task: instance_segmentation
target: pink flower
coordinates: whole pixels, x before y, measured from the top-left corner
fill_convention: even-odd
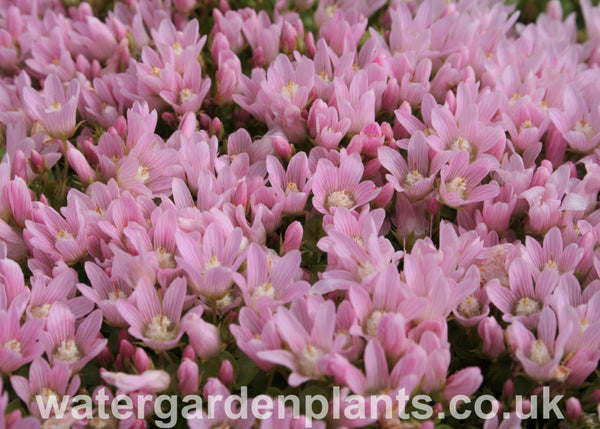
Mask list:
[[[46,323],[46,331],[41,338],[46,354],[53,365],[60,363],[65,365],[73,371],[79,371],[102,351],[109,340],[97,338],[102,324],[102,313],[98,310],[91,313],[75,328],[75,318],[68,308],[63,303],[56,303],[50,310]]]
[[[20,295],[26,292],[29,296],[29,289],[25,284],[25,279],[23,273],[19,264],[10,258],[10,254],[8,254],[6,245],[0,242],[0,311],[8,309],[12,302]]]
[[[162,300],[159,300],[158,293],[155,288],[147,279],[143,278],[138,284],[134,292],[128,301],[117,301],[117,308],[123,317],[130,325],[129,331],[131,335],[143,341],[150,347],[158,351],[167,350],[176,346],[183,334],[180,324],[182,311],[186,292],[185,280],[180,278],[173,281],[164,295]]]
[[[188,336],[192,347],[195,353],[202,359],[209,359],[218,355],[221,350],[222,346],[218,328],[202,319],[202,312],[201,308],[196,308],[187,313],[182,320],[182,328]]]
[[[178,392],[182,395],[191,395],[196,394],[199,390],[199,369],[197,363],[187,358],[184,358],[177,371],[178,387]]]
[[[23,97],[28,113],[36,120],[40,122],[46,133],[55,138],[65,140],[74,134],[76,127],[76,112],[79,100],[80,86],[78,79],[72,79],[65,93],[63,86],[59,79],[56,75],[52,74],[46,77],[43,96],[30,87],[23,88]]]
[[[267,70],[266,80],[262,80],[260,93],[256,96],[265,110],[265,120],[270,129],[280,128],[291,142],[297,143],[304,139],[306,135],[302,113],[308,103],[313,91],[314,71],[314,64],[308,59],[304,59],[291,63],[287,56],[280,54]]]
[[[162,370],[147,370],[139,375],[101,371],[101,378],[108,384],[116,387],[121,392],[125,394],[140,391],[140,392],[155,393],[163,391],[167,389],[170,383],[171,378],[167,372]]]
[[[486,177],[492,167],[487,159],[479,159],[469,164],[469,155],[467,151],[461,151],[455,154],[448,165],[442,167],[440,174],[441,178],[439,191],[440,197],[445,204],[451,207],[459,207],[470,203],[479,202],[493,198],[498,195],[499,191],[498,184],[494,181],[488,184],[480,184],[482,180]]]
[[[505,351],[504,338],[504,332],[494,317],[490,316],[480,321],[477,330],[479,335],[483,341],[483,345],[482,349],[483,353],[492,358],[496,358]]]
[[[376,96],[374,90],[368,87],[368,77],[366,71],[359,71],[354,75],[348,87],[341,79],[334,79],[334,91],[335,99],[329,103],[336,107],[339,113],[340,120],[351,119],[351,125],[348,131],[353,134],[359,133],[366,125],[375,121],[375,110]]]
[[[341,382],[348,386],[354,393],[365,396],[370,395],[389,395],[394,402],[398,392],[403,388],[406,395],[411,395],[419,384],[427,368],[424,363],[427,359],[424,350],[419,347],[413,347],[399,360],[393,366],[390,371],[383,348],[377,339],[371,339],[366,347],[364,354],[364,363],[365,369],[364,373],[340,356],[330,364],[331,370],[335,373],[336,381]],[[378,405],[382,407],[378,414],[383,413],[383,402],[379,401]],[[394,409],[395,416],[404,409]],[[367,410],[369,416],[372,410]],[[402,404],[395,404],[396,408]],[[385,417],[384,413],[381,418]]]
[[[342,10],[337,10],[330,18],[326,20],[324,24],[320,29],[319,34],[319,38],[324,39],[334,52],[340,56],[347,52],[352,52],[356,51],[359,42],[367,26],[367,21],[366,17],[353,7],[346,11]]]
[[[328,374],[327,368],[332,353],[336,353],[336,346],[334,341],[335,319],[335,305],[330,301],[307,300],[299,299],[294,302],[290,308],[280,307],[273,317],[281,338],[288,346],[290,350],[272,350],[259,352],[258,357],[267,361],[285,366],[292,371],[288,378],[288,383],[292,386],[297,386],[311,379],[317,379]]]
[[[564,346],[572,330],[572,325],[561,325],[557,336],[557,321],[555,313],[548,306],[541,312],[537,326],[537,337],[519,321],[514,321],[507,329],[507,339],[509,345],[529,377],[540,383],[554,380],[564,382],[569,371],[559,366],[564,354]]]
[[[298,276],[300,264],[300,251],[292,251],[280,258],[268,253],[259,244],[253,243],[248,248],[246,264],[247,268],[245,277],[239,281],[246,305],[258,311],[264,311],[269,308],[275,308],[280,305],[294,301],[307,294],[310,285],[302,280],[298,280]]]
[[[164,80],[170,83],[169,90],[164,90],[160,92],[160,96],[171,106],[176,113],[181,114],[188,112],[192,112],[196,113],[200,110],[202,103],[210,88],[211,83],[210,78],[202,79],[200,64],[195,61],[188,65],[182,76],[171,68],[166,68],[163,72]]]
[[[206,36],[200,37],[199,24],[196,19],[190,20],[184,27],[182,31],[177,31],[173,22],[169,19],[163,19],[157,29],[152,29],[151,33],[163,61],[174,66],[176,71],[183,74],[193,62],[196,62],[206,41]]]
[[[457,395],[464,395],[469,396],[474,394],[481,385],[483,381],[483,376],[479,367],[469,367],[461,370],[449,377],[446,382],[443,392],[444,398],[449,401]]]
[[[281,33],[281,23],[272,23],[266,11],[260,11],[257,15],[254,10],[250,10],[250,15],[245,19],[242,25],[242,32],[251,47],[253,51],[253,62],[255,66],[262,67],[274,60],[277,56],[279,51],[279,45]]]
[[[0,322],[2,329],[0,332],[0,372],[6,373],[10,373],[35,359],[39,358],[43,352],[43,348],[38,341],[44,328],[44,324],[43,320],[37,319],[27,321],[21,325],[20,320],[26,307],[19,304],[16,300],[14,304],[6,311],[0,310]]]
[[[540,313],[549,301],[552,293],[557,286],[558,274],[555,270],[546,270],[541,273],[536,273],[534,268],[523,259],[517,258],[511,264],[509,270],[510,287],[506,287],[498,283],[491,283],[485,288],[492,303],[504,313],[503,320],[509,322],[518,320],[526,326],[530,327],[535,325]]]
[[[291,214],[300,213],[304,210],[310,190],[310,186],[307,182],[310,171],[308,167],[308,160],[304,152],[299,152],[290,159],[287,168],[285,172],[280,162],[274,157],[270,155],[267,158],[267,170],[269,174],[269,180],[272,186],[280,192],[279,198],[284,200],[283,213],[289,213]]]
[[[316,173],[313,177],[313,181],[312,190],[314,195],[312,201],[315,208],[322,214],[332,214],[338,206],[350,209],[362,206],[376,197],[379,192],[374,183],[370,181],[361,182],[364,169],[363,165],[358,154],[352,154],[342,158],[339,167],[335,167],[333,163],[327,159],[323,159],[319,160]]]
[[[233,52],[234,52],[238,55],[245,45],[244,37],[242,33],[243,18],[242,18],[241,14],[234,10],[228,10],[224,13],[215,7],[213,10],[213,16],[215,23],[215,30],[226,37],[229,44]]]
[[[214,398],[221,397],[222,401],[215,401],[211,415],[208,415],[201,407],[190,412],[188,420],[188,424],[191,429],[209,429],[215,426],[229,427],[233,429],[250,429],[253,425],[255,418],[250,412],[252,399],[237,401],[233,401],[231,407],[226,407],[225,403],[230,403],[228,400],[232,395],[226,387],[216,378],[211,377],[207,381],[203,389],[203,396],[206,398]],[[245,417],[233,418],[232,414]]]
[[[579,247],[576,243],[572,243],[567,246],[563,246],[563,241],[560,230],[555,226],[546,233],[543,242],[543,246],[540,246],[539,242],[532,237],[526,236],[526,252],[525,257],[527,261],[540,270],[551,269],[556,269],[560,273],[572,272],[576,270],[577,266],[583,257],[584,249]]]
[[[535,184],[524,191],[520,194],[529,204],[527,228],[537,234],[543,235],[554,226],[560,225],[562,211],[569,210],[577,211],[586,209],[586,200],[575,192],[568,192],[569,184],[574,179],[570,179],[570,170],[568,165],[563,165],[555,170],[543,184]]]
[[[39,274],[31,277],[31,294],[27,310],[27,318],[40,318],[45,319],[48,315],[52,307],[56,303],[63,303],[69,308],[75,319],[81,318],[92,311],[94,303],[85,297],[81,296],[74,296],[76,291],[75,285],[77,277],[75,272],[71,269],[66,269],[52,278]]]
[[[41,417],[40,409],[36,397],[38,394],[42,402],[46,405],[50,397],[54,397],[59,405],[62,401],[63,395],[71,398],[75,395],[79,388],[80,384],[80,377],[76,375],[72,377],[70,371],[66,365],[60,363],[52,367],[42,358],[35,359],[29,369],[29,377],[13,376],[10,378],[11,384],[17,396],[23,400],[27,406],[31,414],[37,417]]]
[[[338,119],[338,112],[335,107],[329,107],[322,99],[316,99],[309,112],[307,123],[311,135],[315,140],[316,144],[329,150],[336,149],[343,138],[351,127],[351,118]]]
[[[360,335],[368,338],[381,336],[381,340],[391,334],[383,329],[382,319],[388,314],[396,314],[401,316],[404,325],[419,317],[425,310],[428,300],[416,296],[400,281],[400,277],[394,265],[389,265],[380,272],[377,279],[372,298],[365,289],[360,286],[352,286],[348,293],[348,298],[354,310],[357,326],[353,326],[350,332],[355,335]],[[394,334],[401,339],[405,335],[397,330]],[[383,343],[383,348],[387,349],[387,344]]]
[[[175,260],[186,272],[190,282],[190,286],[199,292],[201,296],[211,300],[221,299],[229,292],[235,279],[238,278],[235,274],[238,268],[243,263],[243,258],[238,257],[242,247],[243,234],[239,227],[227,232],[218,222],[212,222],[206,229],[201,241],[197,241],[194,234],[186,234],[178,231],[175,236],[178,251],[183,256],[176,256]]]
[[[83,217],[78,204],[76,200],[64,207],[65,219],[52,208],[39,202],[34,203],[34,213],[33,220],[27,220],[25,224],[24,237],[26,241],[33,249],[33,255],[42,254],[54,262],[62,260],[68,263],[74,263],[84,257],[86,253],[84,238]]]
[[[570,83],[564,90],[563,107],[564,110],[550,109],[549,113],[553,123],[573,150],[582,153],[590,153],[597,147],[600,142],[600,114],[598,101],[595,101],[590,109],[579,90]]]
[[[384,168],[391,172],[386,177],[394,186],[397,192],[404,192],[412,199],[421,199],[427,196],[433,188],[433,182],[437,173],[442,166],[440,163],[430,166],[429,155],[429,145],[424,133],[417,131],[411,138],[408,144],[408,150],[407,161],[398,151],[386,146],[379,148],[378,153],[378,158]]]
[[[273,350],[277,351],[281,350],[282,342],[273,319],[271,312],[256,314],[258,313],[248,307],[242,307],[239,314],[239,325],[233,324],[230,325],[230,330],[236,341],[237,346],[245,353],[264,371],[270,371],[275,368],[275,364],[259,356],[260,352]]]

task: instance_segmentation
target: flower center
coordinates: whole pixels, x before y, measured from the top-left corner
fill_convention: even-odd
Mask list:
[[[234,300],[231,293],[227,293],[226,295],[216,301],[217,309],[220,310],[224,308],[233,304]]]
[[[327,210],[331,207],[344,207],[350,209],[355,206],[355,201],[351,195],[345,191],[339,190],[340,191],[335,191],[329,194],[327,198],[326,205]]]
[[[298,361],[298,365],[299,373],[307,377],[311,377],[316,375],[315,366],[316,362],[325,354],[322,350],[314,346],[309,344],[304,349]]]
[[[69,232],[65,230],[59,230],[56,235],[57,239],[62,241],[63,240],[68,240],[73,239],[73,235]]]
[[[161,77],[162,73],[162,70],[159,68],[155,66],[152,69],[152,74],[157,75],[155,76]]]
[[[361,279],[363,279],[375,272],[376,270],[374,266],[371,262],[371,261],[366,260],[368,261],[363,262],[359,262],[357,263],[358,269],[358,274]]]
[[[329,83],[330,81],[328,74],[324,71],[320,73],[319,76],[324,83]]]
[[[50,398],[50,397],[54,397],[57,398],[58,396],[56,392],[55,392],[51,389],[47,387],[44,387],[40,392],[38,395],[40,396],[44,404],[46,404]]]
[[[470,154],[472,151],[472,147],[469,141],[468,140],[461,137],[456,138],[451,145],[450,149],[453,151],[458,151],[465,150],[469,152]]]
[[[357,235],[352,237],[355,242],[360,246],[361,246],[361,248],[365,249],[364,240],[363,242],[363,238]]]
[[[37,318],[41,318],[46,317],[49,313],[51,306],[51,304],[45,304],[41,305],[32,307],[31,312],[32,315]]]
[[[468,296],[467,298],[458,305],[457,310],[460,315],[468,319],[477,316],[481,315],[481,306],[479,302],[476,298],[472,296]]]
[[[254,297],[263,296],[267,296],[271,298],[274,298],[275,294],[275,290],[271,282],[267,282],[257,287],[256,290],[253,295]]]
[[[416,169],[411,170],[406,176],[405,182],[404,183],[406,188],[409,189],[411,188],[413,184],[419,181],[424,179],[424,176]]]
[[[49,113],[60,112],[62,107],[60,103],[56,102],[54,102],[45,109],[45,113]]]
[[[172,45],[175,56],[179,56],[182,52],[183,50],[181,44],[177,42],[176,42]]]
[[[457,194],[461,199],[465,198],[467,190],[467,182],[465,178],[459,177],[455,177],[446,184],[447,189],[449,192],[453,192]]]
[[[191,98],[193,94],[191,90],[187,88],[181,90],[179,96],[179,100],[182,104],[186,102]]]
[[[544,269],[549,268],[551,268],[556,269],[557,267],[556,261],[550,260],[544,265]]]
[[[148,167],[139,166],[136,173],[135,178],[144,184],[145,183],[149,180],[150,176]]]
[[[221,266],[221,264],[217,257],[215,255],[211,255],[211,256],[208,261],[205,265],[205,269],[208,270]]]
[[[379,324],[382,318],[385,314],[385,312],[380,310],[375,310],[377,311],[372,312],[370,316],[367,319],[365,323],[364,330],[365,334],[376,337]]]
[[[518,316],[530,316],[540,311],[541,307],[540,303],[535,299],[527,297],[522,297],[524,298],[519,299],[516,304],[514,308],[514,314]]]
[[[337,5],[333,5],[325,8],[325,15],[329,18],[333,17],[338,8],[338,6]]]
[[[144,331],[144,336],[155,342],[165,342],[170,341],[176,338],[178,330],[174,325],[169,318],[161,314],[156,314],[150,323],[148,323]]]
[[[586,137],[589,140],[593,139],[592,138],[595,134],[595,132],[592,126],[584,119],[583,119],[575,123],[574,130],[575,131],[582,132]]]
[[[172,254],[168,252],[163,248],[161,247],[155,250],[155,254],[157,258],[160,269],[172,269],[177,267],[176,263]]]
[[[286,195],[288,195],[293,192],[298,192],[298,188],[295,182],[290,182],[287,186],[285,191]]]
[[[21,344],[18,340],[14,339],[8,341],[3,344],[3,348],[11,350],[21,354]]]
[[[294,82],[290,81],[282,88],[282,93],[288,97],[289,97],[291,101],[294,97],[299,87],[299,85]]]
[[[484,284],[495,278],[498,279],[503,286],[509,287],[509,279],[504,265],[504,261],[506,256],[506,250],[504,245],[497,245],[491,248],[487,258],[477,263],[481,276],[481,284]]]
[[[547,347],[543,341],[538,339],[532,343],[530,353],[530,359],[537,364],[542,367],[549,363],[552,359]]]
[[[54,352],[54,356],[58,359],[62,361],[79,361],[82,357],[81,353],[77,345],[73,339],[69,339],[67,340],[63,340]]]
[[[514,105],[519,98],[520,100],[520,94],[516,93],[514,93],[509,102],[511,107],[514,106]]]
[[[122,291],[119,289],[115,289],[115,290],[108,293],[108,299],[110,302],[114,302],[120,299],[127,299],[127,295]]]
[[[532,128],[533,126],[533,122],[532,124],[531,120],[527,119],[522,123],[520,127],[520,131],[524,130],[525,129]]]

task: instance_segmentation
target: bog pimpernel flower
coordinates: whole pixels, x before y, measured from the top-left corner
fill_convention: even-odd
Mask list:
[[[65,92],[62,83],[56,75],[51,74],[46,78],[43,94],[40,94],[32,88],[28,87],[23,89],[23,97],[27,112],[31,115],[34,120],[38,120],[46,133],[55,138],[62,139],[66,139],[72,136],[76,128],[76,115],[80,92],[80,84],[78,80],[74,79],[70,82]]]

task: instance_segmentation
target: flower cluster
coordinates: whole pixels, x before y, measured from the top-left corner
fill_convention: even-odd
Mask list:
[[[549,385],[574,424],[586,425],[600,413],[600,255],[600,8],[581,0],[586,35],[579,33],[574,13],[565,18],[559,1],[552,0],[534,24],[519,23],[519,12],[499,1],[276,0],[266,10],[238,7],[235,1],[139,0],[112,2],[101,14],[88,3],[67,6],[58,0],[0,0],[0,135],[4,141],[0,171],[0,428],[41,428],[57,423],[42,416],[38,399],[104,391],[107,395],[220,394],[226,397],[249,384],[252,395],[325,391],[340,385],[343,395],[430,394],[438,411],[446,410],[454,397],[492,391],[509,418],[488,419],[485,427],[520,427],[514,394],[532,395]],[[353,421],[326,415],[329,426],[435,427],[439,418],[391,420],[381,409]],[[286,419],[233,421],[220,411],[213,423],[227,427],[296,428],[306,423],[286,409]],[[120,422],[120,427],[144,429],[155,417],[149,407]],[[112,424],[95,414],[73,426]],[[209,427],[199,419],[191,419],[189,427]]]

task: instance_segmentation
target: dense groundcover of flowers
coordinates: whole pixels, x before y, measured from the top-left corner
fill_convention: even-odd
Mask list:
[[[328,415],[315,427],[435,427],[521,427],[519,416],[515,395],[538,395],[547,385],[573,428],[598,423],[600,338],[600,9],[582,0],[584,23],[579,32],[574,14],[564,18],[560,3],[552,1],[534,24],[520,24],[514,8],[495,1],[279,0],[271,7],[178,0],[124,0],[97,11],[88,3],[68,6],[56,0],[0,0],[0,131],[3,157],[0,166],[0,428],[56,427],[56,417],[43,421],[35,398],[102,392],[108,395],[235,394],[248,385],[250,394],[330,394],[339,385],[343,396],[406,393],[431,395],[437,411],[447,410],[453,396],[493,394],[504,413],[487,420],[387,419],[383,413],[356,420]],[[219,412],[211,422],[198,417],[181,427],[305,427],[304,418],[234,420]],[[144,419],[108,420],[91,417],[92,427],[146,427],[157,420],[150,407]],[[555,428],[553,419],[532,423]],[[62,420],[63,427],[88,423]]]

